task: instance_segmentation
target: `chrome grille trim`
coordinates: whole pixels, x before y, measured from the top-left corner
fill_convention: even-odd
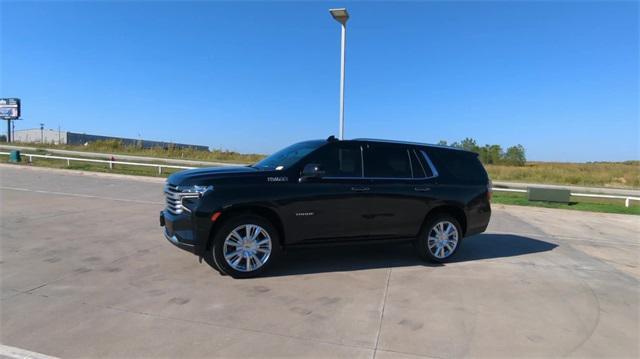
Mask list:
[[[182,204],[181,192],[179,191],[178,187],[167,183],[165,186],[164,191],[166,198],[166,207],[167,211],[173,214],[180,214],[184,212],[184,208]]]

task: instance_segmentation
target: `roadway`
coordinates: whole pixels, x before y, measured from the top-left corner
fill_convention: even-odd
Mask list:
[[[438,266],[419,261],[409,246],[382,245],[300,250],[287,253],[283,261],[263,278],[239,281],[220,275],[204,262],[168,243],[162,236],[157,217],[163,205],[162,184],[159,180],[118,176],[82,175],[70,172],[2,165],[0,169],[0,344],[65,358],[96,357],[340,357],[349,358],[561,357],[639,357],[640,270],[638,257],[640,225],[637,216],[604,214],[496,205],[488,233],[466,239],[453,263]]]

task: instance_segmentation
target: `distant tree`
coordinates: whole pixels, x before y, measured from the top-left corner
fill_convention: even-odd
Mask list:
[[[450,144],[451,147],[458,148],[478,153],[482,163],[487,164],[500,164],[516,166],[524,166],[526,163],[525,149],[522,145],[518,145],[510,147],[505,152],[500,145],[495,144],[493,145],[487,144],[481,147],[477,143],[475,139],[471,138],[466,138],[460,142],[454,142]],[[441,141],[437,144],[446,144],[446,141]]]
[[[490,164],[498,164],[501,162],[504,155],[501,145],[488,145],[488,144],[481,148],[480,149],[480,158],[483,163]]]
[[[465,150],[474,152],[479,153],[480,148],[479,147],[474,139],[470,138],[466,138],[460,142],[460,148],[464,149]]]
[[[7,142],[7,138],[6,135],[0,135],[0,142]]]
[[[488,145],[484,145],[486,146],[479,148],[479,152],[478,150],[480,160],[481,162],[486,164],[490,163],[489,161],[489,157],[488,153],[489,153],[488,149]]]
[[[508,165],[520,166],[524,166],[526,163],[526,159],[525,150],[522,145],[518,144],[519,145],[513,146],[508,148],[504,156],[504,163]]]
[[[441,140],[439,141],[438,141],[437,145],[443,146],[447,146],[448,145],[446,140]]]

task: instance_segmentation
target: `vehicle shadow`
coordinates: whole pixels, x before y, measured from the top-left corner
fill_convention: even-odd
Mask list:
[[[352,271],[368,269],[419,266],[435,267],[444,265],[421,260],[416,254],[411,244],[371,244],[367,245],[359,244],[332,247],[298,248],[288,249],[283,255],[279,262],[261,276],[282,276],[344,271]],[[462,245],[456,254],[447,263],[452,263],[486,259],[517,256],[553,250],[558,245],[544,241],[516,235],[485,233],[463,239]]]

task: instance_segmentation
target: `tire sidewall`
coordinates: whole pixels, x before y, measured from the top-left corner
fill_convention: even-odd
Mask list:
[[[262,217],[254,215],[239,215],[224,222],[220,228],[216,233],[213,240],[212,251],[212,255],[214,262],[220,270],[234,278],[250,278],[258,276],[273,264],[281,254],[280,240],[278,232],[271,222]],[[228,234],[237,227],[244,224],[254,224],[260,226],[266,231],[271,239],[271,252],[266,263],[256,270],[249,272],[238,271],[230,266],[225,259],[223,252],[224,242]]]
[[[425,225],[414,242],[414,246],[419,255],[424,259],[434,262],[441,263],[449,261],[453,257],[454,257],[460,246],[463,238],[460,223],[452,216],[444,214],[440,215],[437,215],[432,218],[428,219]],[[445,258],[439,258],[432,254],[428,247],[428,234],[436,224],[443,221],[447,221],[453,224],[458,232],[458,240],[456,246],[451,254]]]

